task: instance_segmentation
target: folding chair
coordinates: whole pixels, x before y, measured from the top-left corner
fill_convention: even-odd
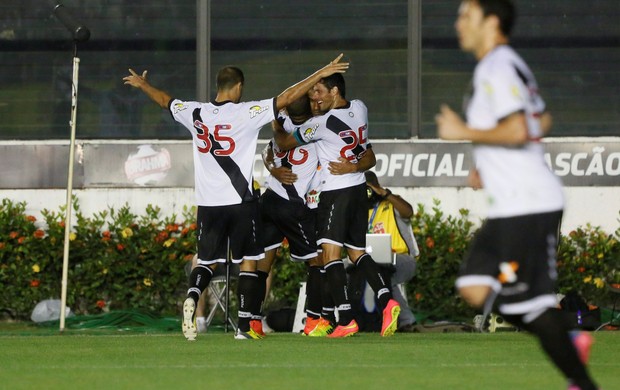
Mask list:
[[[208,328],[219,309],[224,313],[225,322],[224,327],[224,331],[228,333],[229,325],[232,326],[233,331],[236,331],[237,325],[233,314],[232,316],[229,310],[230,306],[230,285],[232,281],[238,278],[239,270],[239,266],[228,261],[224,264],[219,264],[210,282],[209,287],[210,294],[213,299],[213,304],[205,321]]]

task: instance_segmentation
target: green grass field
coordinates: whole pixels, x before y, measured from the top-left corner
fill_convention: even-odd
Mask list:
[[[430,333],[398,334],[390,338],[381,338],[377,333],[364,333],[348,339],[315,339],[293,334],[277,333],[258,341],[234,340],[232,334],[218,331],[202,335],[194,342],[187,342],[180,332],[141,333],[122,331],[68,330],[61,334],[54,330],[6,329],[0,328],[0,389],[287,389],[545,389],[567,389],[564,380],[541,353],[533,338],[523,333],[502,332],[490,334],[456,333]],[[589,367],[601,386],[606,390],[620,389],[620,332],[598,332]]]

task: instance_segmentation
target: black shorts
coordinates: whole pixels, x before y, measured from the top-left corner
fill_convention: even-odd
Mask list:
[[[259,260],[264,258],[258,204],[258,200],[234,205],[206,207],[207,206],[198,206],[197,216],[198,232],[198,263],[204,265],[220,262],[226,262],[228,248],[230,248],[232,263],[240,263],[243,259],[252,260]]]
[[[359,185],[342,189],[321,192],[318,210],[317,222],[318,240],[318,244],[328,243],[360,250],[365,250],[366,244],[366,234],[368,227],[368,205],[366,185],[367,184],[363,183]]]
[[[478,285],[486,285],[492,287],[498,294],[495,305],[501,314],[525,315],[529,313],[534,315],[548,308],[558,306],[554,290],[554,284],[557,279],[556,256],[562,211],[487,220],[477,232],[460,270],[456,283],[457,288]]]
[[[287,238],[289,245],[291,257],[292,261],[306,261],[311,259],[317,257],[316,228],[316,210],[309,209],[303,202],[291,201],[285,199],[268,189],[260,198],[260,206],[262,222],[262,228],[263,244],[265,251],[277,248],[281,245],[284,238]]]

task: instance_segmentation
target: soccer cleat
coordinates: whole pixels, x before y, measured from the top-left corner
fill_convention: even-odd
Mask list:
[[[246,332],[242,331],[238,328],[235,334],[234,338],[239,340],[250,339],[256,340],[263,339],[261,338],[263,337],[258,334],[251,328]]]
[[[332,333],[333,329],[333,327],[330,321],[322,317],[321,317],[316,325],[314,329],[312,329],[308,335],[310,337],[325,337]]]
[[[571,339],[581,361],[585,365],[588,363],[590,352],[591,347],[594,342],[594,340],[590,334],[586,332],[571,332]]]
[[[397,323],[400,312],[400,306],[394,299],[390,299],[386,307],[383,311],[383,320],[382,325],[381,336],[386,337],[392,336],[395,332],[397,328]]]
[[[254,320],[250,320],[250,327],[255,333],[261,337],[265,337],[265,334],[263,330],[262,324],[262,320],[258,319]]]
[[[313,318],[308,316],[307,318],[306,316],[305,326],[302,335],[308,335],[315,329],[318,324],[320,320],[320,316],[319,318]]]
[[[193,299],[187,298],[183,304],[183,311],[182,330],[184,335],[187,340],[192,341],[196,339],[197,335],[197,331],[195,313],[195,303]]]
[[[331,334],[327,335],[327,337],[332,338],[339,338],[348,337],[352,336],[359,331],[358,323],[354,320],[350,320],[352,321],[347,325],[338,325]]]

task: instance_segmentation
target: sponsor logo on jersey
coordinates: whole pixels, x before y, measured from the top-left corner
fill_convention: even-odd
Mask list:
[[[253,118],[260,114],[269,109],[269,106],[265,106],[261,107],[261,106],[256,105],[251,107],[250,108],[249,110],[250,118]]]
[[[304,137],[306,139],[312,139],[317,130],[319,126],[319,124],[316,124],[312,126],[307,128],[303,131]]]
[[[179,102],[180,103],[175,103],[173,106],[173,114],[176,114],[187,109],[189,107],[183,103]]]

